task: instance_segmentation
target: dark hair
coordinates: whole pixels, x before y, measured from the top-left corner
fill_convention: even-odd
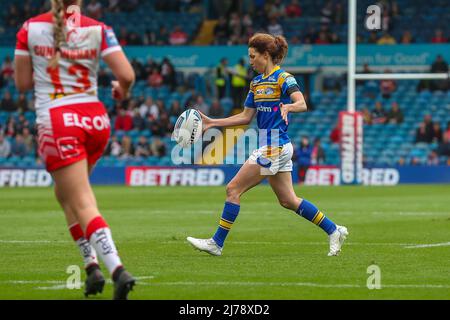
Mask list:
[[[288,45],[286,39],[282,36],[274,36],[270,34],[264,33],[257,33],[251,37],[248,44],[249,47],[254,49],[261,54],[268,52],[272,59],[275,64],[280,64],[283,60],[287,54],[288,49]]]

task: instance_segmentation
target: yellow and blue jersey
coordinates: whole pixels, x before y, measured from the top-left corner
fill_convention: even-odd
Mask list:
[[[300,91],[299,85],[293,76],[283,70],[277,65],[272,72],[265,78],[262,74],[255,77],[250,84],[250,89],[245,102],[244,106],[250,108],[257,108],[257,123],[260,133],[260,144],[267,145],[276,145],[281,146],[290,142],[287,132],[288,126],[281,116],[280,103],[287,104],[291,103],[290,95],[294,92]],[[266,137],[261,137],[262,133]]]

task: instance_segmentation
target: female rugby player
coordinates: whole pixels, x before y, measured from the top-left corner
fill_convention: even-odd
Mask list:
[[[239,114],[223,119],[212,119],[202,114],[204,130],[213,127],[224,127],[249,124],[256,113],[259,132],[259,149],[255,150],[226,188],[226,201],[217,231],[211,239],[199,239],[190,237],[186,238],[195,248],[217,256],[221,255],[226,237],[240,210],[240,197],[247,191],[260,183],[263,179],[267,178],[280,203],[283,207],[291,210],[322,228],[329,236],[330,249],[328,255],[335,256],[339,254],[342,245],[348,234],[347,228],[343,226],[338,226],[329,219],[312,203],[304,199],[299,198],[294,192],[291,173],[293,148],[287,133],[290,113],[306,112],[307,108],[304,98],[294,77],[281,69],[279,65],[287,54],[288,45],[284,37],[258,33],[249,40],[248,53],[251,66],[260,74],[252,80],[243,112]]]
[[[39,142],[39,153],[46,165],[46,169],[53,177],[56,198],[64,211],[71,235],[79,247],[83,257],[87,274],[85,292],[86,296],[102,292],[105,281],[98,264],[97,254],[102,259],[112,277],[114,284],[114,299],[127,299],[128,294],[135,284],[135,280],[124,268],[111,235],[110,229],[98,210],[95,197],[89,182],[89,175],[102,154],[107,143],[110,133],[110,123],[106,109],[97,96],[97,74],[100,56],[104,59],[118,81],[112,81],[112,95],[119,100],[127,97],[135,79],[134,72],[119,44],[112,29],[101,23],[80,14],[81,0],[51,0],[52,8],[50,12],[29,19],[18,32],[15,56],[15,80],[17,88],[22,92],[34,89],[36,96],[36,107]]]

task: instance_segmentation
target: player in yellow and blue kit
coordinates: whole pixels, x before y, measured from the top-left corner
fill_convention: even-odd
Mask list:
[[[253,152],[236,175],[228,185],[226,190],[227,196],[224,208],[217,231],[211,239],[199,239],[190,237],[186,238],[195,248],[213,255],[221,255],[225,239],[240,210],[240,199],[241,195],[267,178],[280,203],[284,207],[293,211],[322,228],[329,236],[330,247],[329,256],[337,256],[348,233],[346,227],[337,225],[325,216],[315,205],[308,201],[297,197],[294,190],[291,176],[293,148],[287,133],[290,113],[306,112],[307,108],[304,98],[294,77],[290,74],[281,69],[279,65],[287,54],[288,46],[284,37],[280,36],[275,37],[269,34],[257,33],[249,41],[248,53],[251,66],[260,74],[252,80],[245,104],[244,112],[224,119],[212,119],[202,114],[204,130],[213,127],[224,127],[249,124],[256,113],[259,132],[259,148]]]

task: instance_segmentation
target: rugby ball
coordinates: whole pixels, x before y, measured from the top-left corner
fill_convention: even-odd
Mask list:
[[[182,148],[187,147],[195,143],[200,137],[202,133],[202,119],[200,114],[197,110],[193,109],[188,109],[181,114],[178,118],[175,125],[172,137]]]

